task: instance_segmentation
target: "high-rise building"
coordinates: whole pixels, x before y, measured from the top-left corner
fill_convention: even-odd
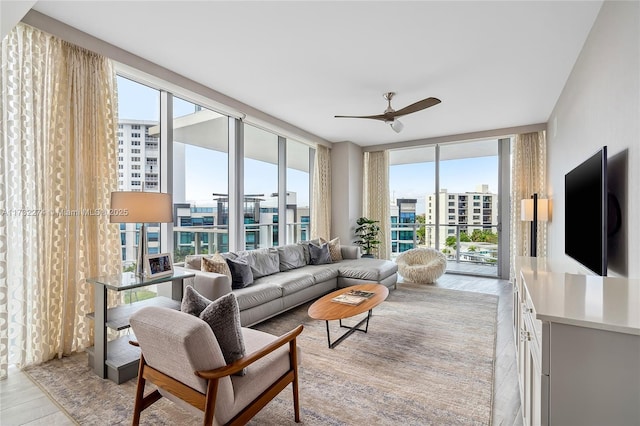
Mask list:
[[[396,199],[395,204],[391,204],[391,235],[392,253],[399,253],[416,247],[417,242],[416,209],[417,199],[409,199],[404,198],[400,199]]]
[[[118,191],[134,191],[159,192],[159,137],[149,135],[149,129],[159,123],[154,121],[136,120],[120,120],[118,126]],[[142,224],[134,223],[120,223],[122,258],[123,264],[126,268],[136,262],[140,228]],[[148,254],[158,253],[160,245],[159,240],[160,228],[158,223],[147,224]]]
[[[441,189],[439,195],[439,206],[436,212],[436,194],[426,195],[425,220],[428,230],[436,224],[436,214],[439,219],[439,248],[443,248],[448,237],[464,233],[471,235],[475,229],[482,231],[494,229],[497,223],[497,210],[498,195],[490,192],[488,185],[479,185],[475,192],[450,193],[445,189]],[[436,247],[435,232],[427,232],[425,238],[426,246]]]

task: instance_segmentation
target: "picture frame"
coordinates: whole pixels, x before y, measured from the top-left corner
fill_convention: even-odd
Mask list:
[[[174,273],[173,264],[171,253],[158,253],[160,254],[145,255],[144,265],[145,269],[145,276],[148,278],[154,278],[172,275]]]

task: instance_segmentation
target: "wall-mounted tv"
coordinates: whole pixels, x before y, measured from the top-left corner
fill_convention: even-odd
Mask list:
[[[587,159],[565,175],[565,253],[595,273],[601,276],[607,276],[607,222],[608,204],[607,167],[607,147],[603,146],[598,152]]]

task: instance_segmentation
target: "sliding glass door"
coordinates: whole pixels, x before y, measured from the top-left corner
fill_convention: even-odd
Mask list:
[[[444,253],[448,260],[447,272],[492,276],[499,276],[498,265],[500,258],[499,235],[499,180],[499,140],[492,140],[453,143],[395,150],[390,152],[390,177],[392,240],[392,257],[413,247],[432,247]]]

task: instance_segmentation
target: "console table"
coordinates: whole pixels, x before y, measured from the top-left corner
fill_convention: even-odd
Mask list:
[[[138,277],[131,272],[110,276],[90,278],[86,281],[95,285],[94,300],[94,312],[86,315],[94,320],[94,346],[88,349],[89,359],[89,365],[99,377],[109,379],[119,384],[136,376],[138,371],[139,349],[127,343],[133,336],[124,336],[111,341],[107,341],[107,328],[119,331],[129,327],[129,317],[137,310],[145,306],[161,306],[179,310],[182,297],[184,279],[194,277],[196,274],[177,271],[174,275],[151,279]],[[107,309],[107,291],[112,290],[118,292],[167,282],[171,282],[171,298],[159,296],[129,304]]]
[[[514,313],[513,318],[524,425],[640,425],[640,279],[615,278],[563,273],[562,268],[554,267],[544,258],[519,257],[516,264],[517,277],[514,286]]]

